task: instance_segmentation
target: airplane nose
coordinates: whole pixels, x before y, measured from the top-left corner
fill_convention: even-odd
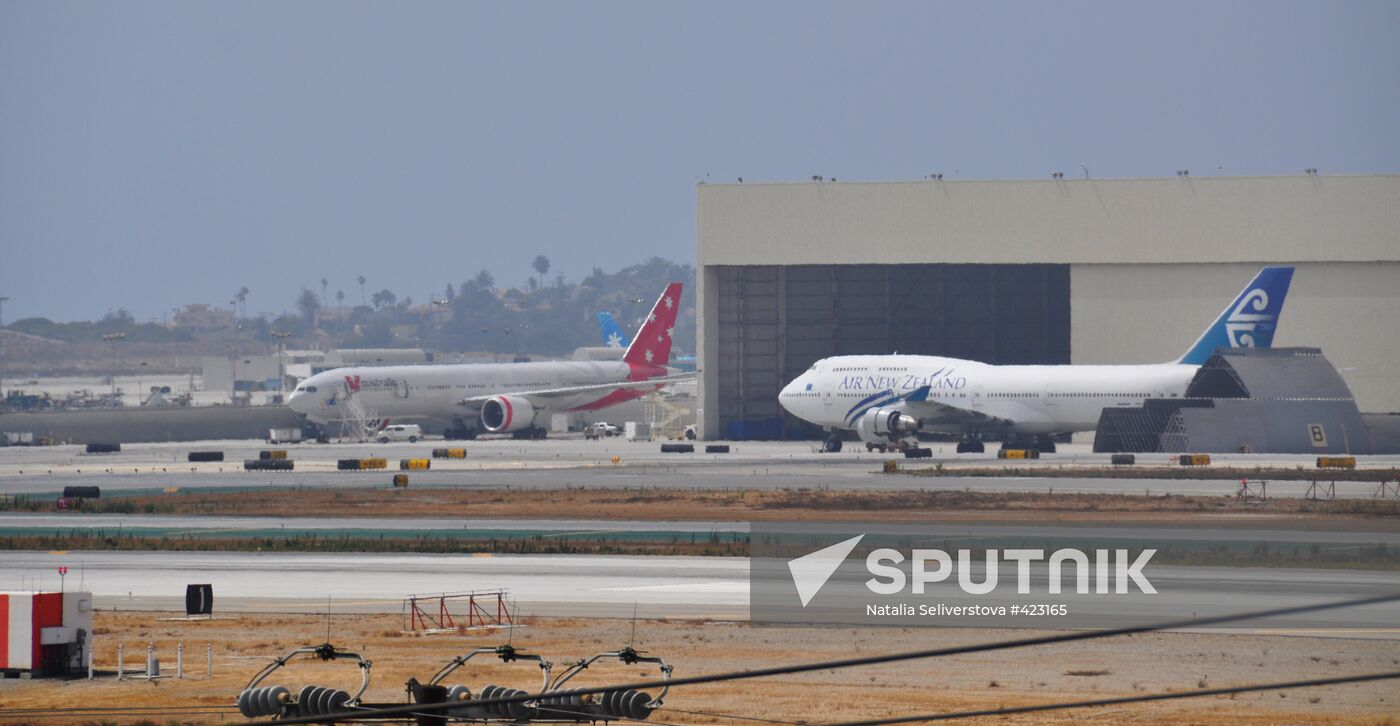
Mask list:
[[[304,406],[308,396],[304,391],[293,391],[287,399],[287,404],[292,410],[303,414],[307,413]]]
[[[781,391],[779,397],[780,406],[786,411],[790,413],[794,413],[792,406],[793,402],[791,394],[796,390],[797,381],[795,380],[785,386]]]

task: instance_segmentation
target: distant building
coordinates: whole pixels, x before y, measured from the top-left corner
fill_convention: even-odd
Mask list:
[[[173,318],[173,327],[194,331],[211,331],[232,328],[235,324],[234,311],[217,308],[213,308],[206,304],[198,303],[192,303],[174,311]]]

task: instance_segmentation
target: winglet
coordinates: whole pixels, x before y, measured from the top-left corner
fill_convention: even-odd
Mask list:
[[[668,363],[672,344],[672,338],[681,301],[682,283],[674,281],[665,288],[641,326],[623,357],[624,361],[632,365],[658,367],[663,367]]]
[[[1265,267],[1258,274],[1177,362],[1182,364],[1203,365],[1217,348],[1256,347],[1270,348],[1294,270],[1294,267]]]

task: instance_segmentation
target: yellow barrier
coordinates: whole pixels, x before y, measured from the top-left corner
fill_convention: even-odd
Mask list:
[[[883,473],[898,473],[898,465],[896,461],[890,460],[883,461]]]
[[[1039,459],[1039,451],[1034,449],[1000,449],[998,452],[998,459]]]
[[[404,474],[397,474],[393,476],[392,483],[394,488],[404,488],[408,487],[408,475]]]
[[[1179,464],[1183,466],[1206,466],[1211,464],[1211,457],[1207,454],[1183,454],[1179,456]]]
[[[466,458],[466,448],[439,448],[432,451],[432,457],[439,459],[461,459]]]
[[[430,469],[431,464],[431,460],[424,458],[415,458],[411,459],[402,459],[399,463],[400,470],[425,470]]]
[[[1345,456],[1343,457],[1318,457],[1316,464],[1317,468],[1332,468],[1355,469],[1356,465],[1356,460],[1354,456]]]
[[[383,469],[387,469],[387,458],[364,458],[359,460],[360,470]]]

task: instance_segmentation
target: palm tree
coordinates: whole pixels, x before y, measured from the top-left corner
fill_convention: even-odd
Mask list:
[[[494,288],[494,277],[487,269],[481,269],[475,279],[477,286],[482,290],[489,290]]]
[[[250,292],[249,288],[242,286],[236,294],[235,298],[241,308],[240,317],[246,320],[246,298]]]
[[[361,290],[362,305],[365,305],[365,286],[367,279],[364,275],[360,275],[357,279]]]
[[[343,302],[345,297],[345,294],[343,290],[338,290],[336,295],[338,307],[343,308],[344,306]]]
[[[328,303],[327,292],[328,284],[328,280],[325,278],[321,278],[320,281],[322,288],[321,302],[323,306]]]
[[[308,331],[314,331],[316,329],[317,315],[321,306],[320,301],[314,292],[307,288],[303,287],[296,301],[296,305],[305,320],[308,327]]]
[[[550,261],[545,255],[537,255],[532,264],[533,269],[539,274],[538,283],[541,287],[544,283],[544,277],[547,273],[550,267]]]

